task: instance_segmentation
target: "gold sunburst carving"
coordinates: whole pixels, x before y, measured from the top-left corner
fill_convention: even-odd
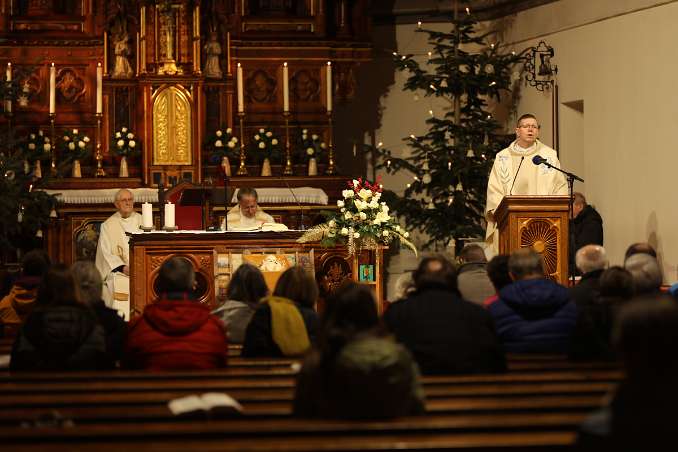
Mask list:
[[[546,220],[536,219],[524,223],[520,231],[520,241],[521,247],[530,247],[538,253],[542,255],[547,275],[553,277],[557,275],[558,269],[558,226]]]

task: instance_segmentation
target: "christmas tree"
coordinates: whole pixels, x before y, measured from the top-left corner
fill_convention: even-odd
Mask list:
[[[383,195],[397,215],[405,220],[409,228],[424,232],[429,238],[424,247],[446,245],[452,238],[482,237],[487,180],[495,155],[510,142],[510,138],[502,132],[499,124],[490,112],[489,103],[499,103],[504,95],[510,93],[515,66],[523,57],[512,52],[502,52],[500,44],[494,40],[495,32],[480,33],[478,24],[466,8],[455,0],[450,33],[423,29],[420,22],[417,32],[427,33],[431,51],[426,55],[418,55],[393,53],[397,69],[410,73],[403,89],[450,102],[442,117],[431,116],[426,121],[429,131],[421,136],[411,135],[404,139],[410,148],[408,156],[397,159],[389,149],[371,148],[376,157],[375,169],[381,169],[390,174],[407,171],[413,175],[401,197],[391,190]]]

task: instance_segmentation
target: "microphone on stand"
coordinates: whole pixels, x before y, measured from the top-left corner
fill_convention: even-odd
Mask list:
[[[549,162],[544,158],[539,155],[535,155],[532,159],[533,164],[538,165],[543,164],[541,163],[545,163]]]
[[[228,188],[228,176],[224,170],[223,178],[224,188],[224,216],[225,214],[224,221],[224,231],[228,231],[228,225],[227,218],[230,201],[229,197]]]
[[[290,186],[284,174],[281,174],[281,178],[285,184],[288,190],[291,194],[299,210],[300,214],[300,220],[299,230],[305,231],[306,229],[304,222],[304,211],[300,202],[296,196],[293,190]]]
[[[521,156],[521,159],[517,170],[515,175],[509,192],[509,197],[512,193],[512,190],[513,188],[519,172],[521,168],[522,164],[524,160],[524,156]],[[535,156],[535,158],[538,157],[540,156]],[[534,158],[533,161],[534,163]]]

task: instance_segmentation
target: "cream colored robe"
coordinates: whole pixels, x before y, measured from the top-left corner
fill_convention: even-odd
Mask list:
[[[534,165],[532,159],[535,155],[539,155],[556,167],[560,167],[560,163],[557,157],[556,151],[536,140],[534,145],[526,149],[519,146],[514,142],[507,148],[497,154],[489,177],[487,191],[487,202],[485,210],[485,216],[487,221],[486,240],[488,257],[498,254],[498,234],[493,214],[505,195],[567,195],[568,191],[566,179],[563,174],[544,165]],[[525,158],[516,178],[516,172],[520,164],[521,157]],[[511,191],[511,188],[515,176],[515,183]]]
[[[101,275],[104,283],[102,298],[107,306],[125,312],[129,312],[129,284],[128,277],[122,273],[111,271],[122,265],[129,265],[129,238],[125,232],[139,232],[143,217],[138,213],[134,212],[127,218],[122,218],[118,211],[101,224],[95,264]],[[118,307],[114,293],[125,293],[125,281],[127,286],[127,305],[120,299],[122,305]]]
[[[254,218],[249,218],[242,214],[239,205],[237,205],[230,209],[227,215],[228,229],[249,228],[258,228],[264,223],[276,223],[272,216],[266,213],[261,208],[257,208]],[[221,229],[224,230],[224,225],[222,221]]]

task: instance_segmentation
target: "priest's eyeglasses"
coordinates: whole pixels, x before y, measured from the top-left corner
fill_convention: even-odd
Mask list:
[[[541,128],[540,127],[539,125],[525,124],[527,125],[522,125],[518,126],[519,128],[526,129],[533,129],[537,130]]]

